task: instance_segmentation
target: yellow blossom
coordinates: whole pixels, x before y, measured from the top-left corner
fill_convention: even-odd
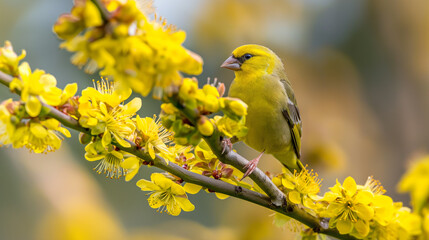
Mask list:
[[[165,176],[165,175],[158,173],[153,173],[151,176],[151,181],[149,181],[142,179],[137,182],[137,186],[141,188],[141,190],[146,191],[150,191],[150,195],[148,200],[150,207],[157,209],[161,212],[167,212],[172,215],[176,216],[180,214],[181,210],[187,211],[193,211],[195,207],[188,199],[185,191],[183,187]]]
[[[245,125],[245,117],[242,117],[239,121],[235,121],[227,116],[220,117],[222,116],[215,116],[214,119],[216,125],[219,131],[227,137],[230,138],[234,137],[234,136],[240,139],[247,135],[248,130],[246,126]]]
[[[18,121],[18,119],[13,115],[12,114],[14,110],[14,103],[12,99],[7,99],[0,104],[0,146],[11,144],[11,139],[14,134],[16,126],[16,121]],[[14,120],[15,118],[15,124],[14,122],[13,118]]]
[[[19,75],[20,79],[14,78],[10,84],[10,88],[12,91],[17,90],[21,92],[21,98],[26,104],[26,110],[28,114],[32,117],[38,116],[42,108],[40,100],[49,105],[54,106],[58,106],[61,102],[61,97],[62,93],[61,89],[56,87],[56,80],[54,76],[47,74],[42,70],[37,69],[33,72],[32,72],[28,63],[24,61],[19,67]]]
[[[237,180],[242,178],[243,173],[237,169],[229,165],[222,163],[211,150],[207,143],[205,141],[201,141],[195,149],[195,159],[187,164],[186,168],[191,171],[212,178],[221,180],[228,183],[250,189],[252,187],[248,184]],[[201,186],[189,183],[186,183],[184,187],[185,187],[186,191],[192,194],[198,193],[202,188]],[[215,195],[220,199],[224,199],[230,196],[221,193],[215,192]],[[212,192],[211,190],[207,189],[208,192]]]
[[[164,153],[168,154],[169,150],[166,144],[169,142],[169,138],[172,133],[163,128],[161,124],[159,123],[159,119],[155,120],[156,116],[153,118],[146,117],[141,119],[139,115],[136,115],[135,122],[137,127],[136,136],[136,141],[138,145],[144,147],[144,151],[150,155],[152,159],[155,159],[155,153]]]
[[[92,142],[85,147],[85,158],[89,161],[100,161],[94,169],[97,173],[102,174],[100,173],[106,174],[106,178],[119,178],[127,173],[127,172],[121,165],[124,160],[124,157],[122,151],[117,151],[114,147],[110,146],[106,148],[103,145],[101,139],[96,141]]]
[[[414,213],[411,213],[410,209],[402,206],[402,203],[398,202],[399,203],[394,203],[394,213],[387,225],[381,225],[377,222],[374,222],[371,227],[371,231],[366,239],[388,240],[395,239],[401,240],[418,239],[417,236],[421,236],[421,217]]]
[[[9,41],[5,41],[4,47],[0,47],[0,71],[13,76],[15,77],[18,76],[18,69],[19,61],[23,59],[26,55],[26,54],[25,50],[22,50],[21,54],[18,56],[14,51],[12,45]]]
[[[317,195],[320,190],[320,184],[321,180],[318,179],[318,175],[312,171],[308,171],[306,167],[302,172],[296,172],[292,173],[286,169],[283,169],[283,174],[278,176],[273,179],[273,182],[282,190],[287,193],[288,200],[295,204],[301,204],[308,208],[313,209],[316,207],[315,201],[320,199]]]
[[[53,29],[59,37],[65,40],[60,46],[75,53],[72,58],[72,63],[81,67],[86,65],[85,70],[89,72],[93,72],[98,69],[102,69],[101,74],[112,76],[115,80],[123,83],[145,96],[154,89],[154,97],[160,98],[164,91],[169,92],[181,83],[181,72],[189,74],[200,74],[202,70],[202,61],[200,57],[182,46],[186,36],[185,32],[176,29],[172,25],[167,25],[163,19],[157,18],[151,22],[146,15],[151,10],[151,6],[146,6],[146,9],[139,10],[135,1],[131,0],[121,0],[103,1],[101,6],[107,8],[110,14],[108,19],[103,20],[99,11],[91,1],[76,1],[71,13],[60,16]],[[103,25],[110,27],[99,27]]]
[[[130,143],[125,140],[131,136],[135,129],[135,125],[131,118],[141,107],[141,98],[135,98],[125,105],[119,104],[129,97],[132,92],[128,89],[118,89],[107,81],[97,82],[97,89],[90,87],[82,91],[82,96],[79,100],[79,106],[78,110],[81,116],[79,119],[79,123],[83,126],[91,129],[91,134],[96,135],[103,133],[102,142],[105,147],[112,143],[112,138],[121,145],[125,147],[131,147]]]
[[[351,234],[359,238],[362,238],[368,235],[370,229],[369,224],[374,217],[374,210],[371,206],[374,196],[372,192],[365,189],[359,189],[355,181],[352,177],[347,177],[344,181],[342,185],[338,182],[335,186],[330,188],[331,192],[326,192],[322,200],[328,203],[327,208],[320,213],[321,217],[330,217],[329,226],[332,228],[336,227],[341,234]]]
[[[61,124],[55,119],[49,119],[38,122],[36,121],[30,121],[22,125],[21,124],[17,126],[10,140],[14,148],[18,148],[25,147],[36,153],[44,153],[54,151],[58,149],[61,145],[63,139],[60,133],[66,137],[70,137],[70,132],[66,129],[61,127]]]
[[[132,156],[127,158],[122,162],[121,163],[121,167],[126,170],[125,180],[128,182],[129,181],[137,174],[142,164],[142,160],[139,158],[135,156]]]
[[[429,190],[429,156],[426,156],[415,160],[409,169],[404,175],[398,185],[398,190],[401,192],[409,192],[411,196],[411,203],[414,208],[416,212],[420,212],[424,207],[424,206],[428,206]]]

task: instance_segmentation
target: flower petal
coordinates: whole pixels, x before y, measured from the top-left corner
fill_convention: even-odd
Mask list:
[[[113,135],[115,139],[121,146],[129,148],[130,146],[131,148],[131,144],[127,141],[116,134],[114,133]]]
[[[164,205],[164,203],[159,197],[159,193],[153,193],[153,195],[152,193],[148,199],[148,202],[150,206],[150,207],[155,209],[160,207]]]
[[[367,205],[361,204],[356,204],[355,207],[355,211],[360,219],[369,220],[371,220],[373,218],[374,214],[374,209],[371,207]]]
[[[229,195],[224,194],[216,192],[215,193],[216,197],[221,200],[223,200],[229,197]]]
[[[353,228],[353,226],[352,222],[344,220],[338,220],[336,224],[336,227],[340,233],[341,234],[347,234],[351,232]]]
[[[195,194],[199,192],[202,188],[202,186],[190,183],[185,183],[184,188],[185,191],[190,194]]]
[[[152,182],[144,179],[140,179],[136,184],[137,186],[141,188],[141,190],[146,191],[156,191],[160,190],[159,186],[158,186]]]
[[[139,160],[138,158],[133,156],[134,157],[130,157],[126,159],[121,163],[121,167],[125,169],[134,169],[138,167],[139,167]]]
[[[38,123],[31,123],[30,125],[30,129],[31,133],[37,137],[38,138],[45,139],[48,134],[48,132],[45,127]]]
[[[105,131],[102,138],[102,143],[103,147],[106,147],[110,145],[112,140],[111,136],[110,131]]]
[[[136,113],[141,108],[142,102],[140,98],[137,97],[125,105],[125,107],[124,114],[129,115]]]
[[[28,114],[32,117],[34,117],[38,116],[41,110],[42,106],[38,98],[34,96],[30,95],[28,100],[25,105],[25,108]]]
[[[350,196],[352,196],[356,193],[357,189],[357,186],[355,181],[352,177],[348,176],[344,181],[342,186],[347,192]]]
[[[368,235],[370,229],[369,227],[369,223],[362,220],[358,220],[354,225],[354,226],[356,230],[362,238]]]
[[[190,200],[184,197],[176,197],[176,199],[182,209],[187,212],[192,211],[195,209],[195,206],[189,201]]]
[[[295,204],[301,204],[301,196],[299,192],[295,191],[292,191],[288,193],[288,197],[291,202]]]

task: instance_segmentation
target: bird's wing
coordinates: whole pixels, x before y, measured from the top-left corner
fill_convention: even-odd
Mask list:
[[[286,119],[291,131],[291,137],[293,145],[297,158],[300,159],[301,153],[301,144],[302,128],[302,124],[300,115],[296,100],[294,94],[292,87],[287,79],[283,79],[281,80],[287,93],[288,97],[286,108],[282,110],[282,113],[285,118]]]

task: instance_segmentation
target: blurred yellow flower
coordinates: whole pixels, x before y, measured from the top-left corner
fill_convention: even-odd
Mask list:
[[[38,122],[36,121],[29,121],[29,122],[19,126],[15,129],[14,134],[10,136],[12,144],[14,148],[18,148],[25,147],[36,153],[44,153],[54,151],[58,149],[61,145],[63,139],[60,133],[66,137],[70,137],[70,132],[66,129],[62,127],[60,123],[55,119],[49,119]]]
[[[150,195],[148,200],[150,207],[157,209],[161,212],[167,212],[172,215],[176,216],[180,214],[181,210],[187,211],[193,211],[195,207],[188,199],[184,188],[180,185],[174,182],[161,173],[153,173],[151,176],[151,181],[149,181],[142,179],[137,182],[137,186],[141,188],[142,191],[150,191]]]
[[[14,51],[11,42],[7,41],[5,41],[4,47],[0,47],[0,71],[13,76],[16,77],[18,76],[18,69],[19,61],[23,59],[26,55],[26,54],[25,50],[22,50],[21,54],[18,56]]]
[[[429,207],[429,171],[429,155],[415,160],[412,165],[409,169],[403,176],[398,185],[398,192],[409,192],[411,196],[411,203],[414,209],[414,211],[419,212],[425,207]]]
[[[102,69],[101,74],[112,77],[130,87],[135,91],[146,97],[154,88],[154,97],[161,98],[164,91],[170,92],[173,86],[178,86],[181,82],[182,77],[180,72],[188,74],[200,74],[202,70],[202,59],[196,54],[188,50],[182,46],[186,36],[184,31],[176,30],[174,26],[168,25],[162,18],[156,18],[150,22],[146,15],[153,9],[148,3],[145,9],[139,9],[135,1],[131,0],[120,1],[116,0],[102,2],[102,6],[108,10],[109,16],[104,21],[97,8],[90,0],[76,1],[71,13],[60,16],[54,26],[53,31],[61,38],[65,40],[60,46],[72,52],[76,52],[72,58],[72,63],[80,67],[84,66],[87,72],[92,73],[98,69]],[[102,25],[109,26],[102,29]]]
[[[14,116],[12,114],[14,111],[14,107],[15,103],[19,105],[20,104],[12,101],[14,100],[10,99],[7,99],[0,104],[0,146],[11,144],[11,138],[14,134],[16,127],[16,122],[14,123],[12,119],[19,120]]]
[[[39,115],[41,111],[42,107],[41,101],[49,105],[54,106],[58,106],[61,102],[62,90],[56,87],[57,83],[55,77],[50,74],[47,74],[42,70],[37,69],[33,72],[32,72],[28,63],[24,61],[19,67],[19,78],[14,78],[10,85],[11,92],[17,90],[21,92],[21,99],[26,103],[25,107],[27,112],[31,117],[35,117]]]

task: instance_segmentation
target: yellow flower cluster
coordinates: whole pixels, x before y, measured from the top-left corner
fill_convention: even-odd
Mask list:
[[[241,138],[247,134],[247,130],[245,126],[245,116],[247,113],[247,105],[240,100],[226,97],[222,97],[223,91],[222,83],[218,88],[209,84],[204,85],[202,89],[198,87],[198,82],[193,78],[184,78],[182,84],[177,93],[179,105],[189,112],[195,113],[196,117],[196,123],[195,125],[188,119],[171,103],[166,103],[161,106],[162,112],[161,116],[163,124],[166,128],[174,132],[175,141],[179,144],[184,145],[191,144],[195,146],[199,143],[202,136],[212,136],[215,126],[227,137],[235,136]],[[222,111],[225,115],[222,117],[218,116],[212,119],[207,116],[218,111]]]
[[[120,166],[124,159],[123,152],[113,145],[113,141],[124,147],[130,147],[133,135],[136,129],[136,125],[132,118],[141,107],[141,98],[135,98],[126,104],[121,104],[131,96],[131,89],[127,88],[119,88],[112,82],[105,80],[94,83],[95,87],[88,87],[82,91],[82,95],[79,99],[78,112],[79,124],[84,127],[90,129],[92,137],[82,138],[88,140],[84,144],[89,143],[85,148],[86,152],[85,157],[88,161],[94,161],[101,160],[95,169],[99,173],[106,173],[106,177],[114,178],[118,178],[126,174],[126,171]]]
[[[151,194],[148,199],[149,205],[153,208],[157,209],[161,212],[167,212],[172,215],[176,216],[180,214],[181,210],[186,211],[193,211],[196,207],[188,200],[185,189],[180,185],[175,182],[171,179],[160,173],[153,173],[151,176],[151,181],[149,181],[142,179],[137,182],[137,186],[140,187],[142,191],[150,191]]]
[[[77,90],[77,84],[68,84],[64,90],[59,89],[56,85],[57,83],[55,78],[53,75],[45,73],[45,71],[37,69],[33,72],[27,62],[19,63],[25,56],[25,51],[23,51],[19,57],[15,52],[10,42],[6,41],[5,46],[0,48],[0,71],[15,77],[10,84],[9,87],[12,92],[16,92],[21,95],[21,99],[25,104],[25,110],[30,117],[37,117],[41,114],[45,114],[47,112],[42,112],[42,103],[57,107],[65,104],[72,97],[73,97]]]
[[[420,228],[420,219],[417,215],[413,214],[407,209],[402,207],[402,203],[394,203],[390,197],[383,195],[384,191],[381,186],[370,177],[365,185],[357,185],[355,181],[352,177],[348,177],[344,181],[341,185],[337,180],[337,184],[330,189],[319,202],[322,206],[319,210],[319,216],[330,218],[329,225],[330,228],[337,228],[341,234],[349,234],[357,238],[362,239],[366,238],[371,239],[408,239],[415,234],[419,234]]]
[[[101,74],[107,76],[111,76],[117,81],[123,82],[137,92],[146,97],[154,88],[154,97],[161,98],[164,91],[170,91],[181,82],[181,72],[188,74],[197,75],[202,72],[202,58],[182,46],[186,36],[184,31],[177,30],[172,26],[167,24],[161,19],[149,20],[146,12],[151,9],[139,9],[134,0],[119,0],[101,1],[101,7],[107,9],[103,15],[91,0],[77,0],[70,13],[61,15],[52,29],[60,38],[65,40],[60,46],[75,53],[72,58],[72,63],[81,67],[86,66],[85,70],[91,73],[98,69],[102,69]]]
[[[321,198],[317,195],[320,191],[320,185],[321,181],[318,177],[317,173],[314,173],[312,169],[310,172],[307,168],[300,172],[294,172],[293,174],[285,168],[283,168],[283,173],[277,176],[272,179],[273,183],[281,190],[285,193],[289,201],[295,204],[300,204],[310,209],[316,209],[316,202]]]
[[[70,134],[57,120],[47,117],[49,109],[43,107],[42,103],[56,107],[59,109],[68,104],[71,99],[77,91],[77,84],[68,84],[64,90],[59,89],[56,85],[56,80],[54,76],[47,74],[42,70],[37,69],[33,72],[27,62],[19,63],[25,56],[25,50],[19,57],[14,51],[11,43],[7,41],[4,47],[0,47],[0,71],[14,77],[9,86],[10,90],[21,94],[21,101],[14,102],[10,99],[3,102],[0,107],[0,144],[5,145],[10,144],[15,148],[25,147],[36,153],[44,153],[56,150],[60,147],[62,140],[62,135],[70,138]]]
[[[91,129],[91,134],[95,136],[102,134],[102,145],[106,148],[110,145],[113,140],[125,147],[131,147],[130,143],[125,140],[128,137],[135,131],[135,124],[131,119],[141,107],[141,99],[136,97],[125,105],[120,104],[124,101],[129,98],[132,92],[130,88],[117,88],[114,83],[106,80],[103,80],[96,83],[96,86],[87,88],[82,91],[82,95],[79,99],[79,104],[78,111],[80,115],[79,122],[81,126]]]
[[[180,158],[176,160],[178,164],[182,166],[186,163],[186,169],[193,172],[209,177],[229,183],[233,185],[244,187],[250,189],[251,187],[250,185],[239,181],[243,175],[239,170],[229,165],[222,163],[211,150],[205,141],[201,141],[199,145],[194,149],[195,156],[191,158],[180,159]],[[187,183],[184,186],[188,193],[194,194],[198,193],[202,188],[201,186],[193,184]],[[215,192],[215,195],[220,199],[224,199],[229,196],[221,193]],[[208,192],[213,192],[211,189],[207,189]],[[179,162],[185,160],[187,162]]]
[[[11,98],[1,103],[0,108],[0,145],[11,145],[15,148],[20,148],[25,147],[36,153],[45,153],[54,151],[61,146],[62,136],[70,137],[70,132],[66,129],[61,127],[61,123],[56,120],[51,118],[47,119],[30,118],[26,115],[24,106],[19,102],[14,102]]]
[[[429,168],[429,156],[424,156],[414,160],[411,165],[409,170],[405,173],[398,185],[398,190],[401,192],[406,192],[410,193],[411,199],[411,204],[415,212],[419,214],[422,219],[422,228],[424,232],[425,236],[429,236],[429,174],[428,176]]]
[[[141,165],[146,163],[144,160],[120,150],[114,143],[126,148],[131,147],[131,142],[138,148],[149,154],[152,159],[155,159],[155,154],[171,155],[169,145],[172,133],[163,128],[154,115],[153,119],[148,117],[142,118],[135,113],[141,108],[141,99],[136,97],[124,105],[123,102],[129,98],[132,92],[130,88],[124,87],[120,87],[116,84],[107,80],[97,81],[94,87],[89,87],[82,91],[82,95],[79,99],[78,112],[78,120],[80,125],[90,130],[90,135],[84,134],[79,137],[82,144],[88,144],[85,148],[86,152],[85,157],[88,161],[100,161],[98,165],[94,168],[98,173],[105,173],[106,177],[115,178],[119,178],[125,174],[125,181],[130,181],[138,172]]]
[[[169,146],[170,140],[172,133],[167,131],[159,122],[159,118],[157,121],[156,116],[152,118],[147,117],[143,118],[137,115],[135,119],[133,119],[136,125],[136,130],[133,135],[132,138],[138,148],[144,148],[144,151],[149,154],[152,159],[155,159],[155,154],[158,154],[162,156],[170,156],[176,153],[174,146],[172,147]],[[127,171],[125,180],[130,181],[138,172],[142,164],[146,164],[147,162],[135,156],[131,156],[126,159],[121,163],[121,167]]]

